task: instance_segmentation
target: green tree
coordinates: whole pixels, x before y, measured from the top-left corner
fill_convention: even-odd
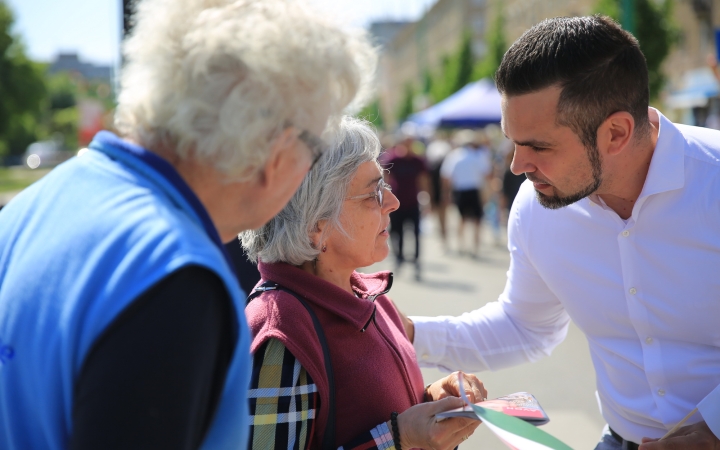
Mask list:
[[[473,68],[475,63],[472,51],[472,37],[470,33],[466,31],[463,35],[458,47],[454,53],[443,57],[440,70],[430,77],[430,82],[426,81],[424,84],[429,87],[429,96],[434,104],[446,98],[459,90],[472,80]]]
[[[451,68],[451,58],[449,55],[445,55],[441,60],[440,69],[435,73],[429,75],[430,80],[427,84],[429,87],[429,95],[432,103],[436,103],[442,100],[448,96],[448,84],[446,80]]]
[[[403,96],[397,113],[398,123],[404,122],[407,117],[411,115],[414,111],[414,107],[415,89],[411,83],[407,83],[405,86]]]
[[[367,105],[362,109],[358,115],[358,117],[368,121],[372,123],[377,129],[384,129],[384,121],[381,112],[379,100],[375,98],[375,100]]]
[[[499,1],[496,2],[496,13],[492,25],[488,30],[486,37],[487,51],[483,58],[475,65],[472,80],[478,80],[484,78],[492,78],[497,70],[508,47],[505,35],[505,25],[506,21],[502,3]]]
[[[472,50],[472,37],[470,33],[466,31],[463,34],[460,44],[454,59],[453,70],[451,71],[450,86],[450,91],[448,95],[452,94],[463,88],[467,84],[471,81],[474,63],[474,56]]]
[[[11,34],[12,25],[14,20],[11,12],[3,0],[0,0],[0,100],[0,156],[21,154],[30,143],[37,139],[40,132],[40,119],[46,95],[45,85],[43,80],[44,66],[28,59],[21,41],[18,37]]]
[[[78,80],[66,73],[58,73],[46,77],[47,89],[47,99],[44,114],[42,133],[43,138],[51,137],[62,142],[64,149],[76,149],[78,145],[78,132],[79,114],[77,106],[77,102],[83,91]]]
[[[679,31],[672,19],[673,9],[673,0],[634,0],[635,36],[638,40],[642,51],[646,58],[649,74],[649,87],[651,100],[657,99],[666,81],[665,75],[661,69],[661,65],[678,39]],[[599,0],[595,8],[596,12],[612,17],[615,21],[620,21],[622,14],[622,0]]]

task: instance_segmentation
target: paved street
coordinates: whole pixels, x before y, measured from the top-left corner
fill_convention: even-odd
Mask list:
[[[595,395],[595,378],[585,336],[572,324],[567,338],[550,356],[538,362],[496,372],[476,373],[487,387],[490,398],[519,391],[533,392],[552,420],[543,428],[575,449],[593,449],[605,423],[599,413]],[[422,282],[415,281],[413,268],[407,264],[397,275],[390,295],[401,310],[410,315],[458,315],[497,299],[504,286],[509,259],[503,230],[502,245],[495,245],[489,230],[485,230],[480,260],[474,260],[456,253],[444,256],[437,233],[433,229],[433,219],[424,221],[421,259],[424,269]],[[491,450],[507,448],[486,428],[481,426],[461,448]],[[444,376],[438,369],[422,369],[425,381],[430,382]],[[392,256],[367,270],[392,269]],[[451,248],[455,250],[454,239],[451,239]]]

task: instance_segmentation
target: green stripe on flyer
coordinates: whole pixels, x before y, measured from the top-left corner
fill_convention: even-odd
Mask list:
[[[553,436],[522,420],[502,413],[478,406],[470,402],[465,392],[463,381],[462,372],[458,372],[458,383],[460,395],[467,405],[471,406],[476,414],[488,427],[495,434],[509,447],[514,450],[571,450],[573,449]]]
[[[471,405],[475,412],[482,421],[514,435],[518,436],[554,450],[572,450],[572,448],[553,436],[542,430],[520,419],[495,411],[472,404]],[[503,439],[509,445],[513,444]]]

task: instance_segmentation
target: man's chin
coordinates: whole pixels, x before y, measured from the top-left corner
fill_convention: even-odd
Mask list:
[[[600,183],[596,183],[575,194],[562,197],[556,194],[550,195],[544,194],[536,189],[535,194],[540,205],[548,209],[560,209],[578,202],[596,191]]]
[[[544,194],[537,190],[536,191],[536,196],[539,203],[547,209],[556,210],[568,206],[577,202],[590,195],[594,190],[588,192],[584,191],[573,195],[562,197],[556,194],[550,195]]]

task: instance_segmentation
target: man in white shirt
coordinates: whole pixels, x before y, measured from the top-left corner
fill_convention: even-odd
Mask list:
[[[492,173],[492,157],[484,135],[481,131],[462,130],[459,134],[460,147],[450,152],[443,162],[440,171],[443,185],[445,190],[452,193],[453,200],[461,217],[458,226],[458,249],[469,248],[464,245],[464,237],[465,226],[468,222],[472,226],[474,250],[471,254],[475,258],[479,255],[480,243],[480,229],[483,212],[482,190],[485,184],[486,178]]]
[[[470,371],[493,370],[535,360],[549,354],[565,337],[570,319],[586,334],[596,372],[598,396],[608,426],[596,449],[656,449],[720,448],[720,198],[720,131],[673,124],[655,109],[648,110],[647,67],[636,40],[610,19],[597,16],[549,19],[528,30],[507,52],[495,77],[503,99],[503,131],[516,146],[511,170],[528,175],[511,210],[508,233],[511,262],[506,287],[499,300],[459,317],[411,317],[406,326],[421,364]],[[684,426],[667,438],[657,441],[697,407]]]

